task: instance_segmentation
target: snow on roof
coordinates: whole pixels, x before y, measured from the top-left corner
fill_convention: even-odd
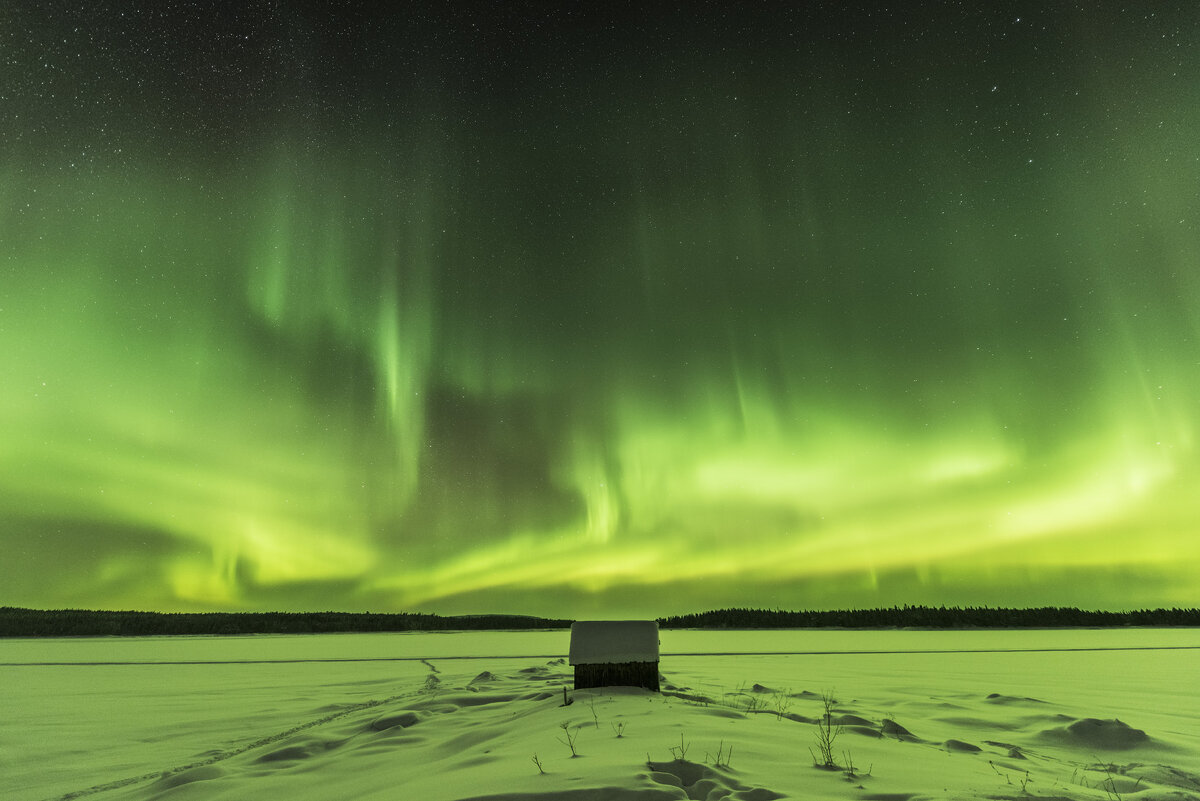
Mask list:
[[[658,623],[654,621],[636,621],[580,621],[572,624],[569,660],[570,665],[636,662],[659,662]]]

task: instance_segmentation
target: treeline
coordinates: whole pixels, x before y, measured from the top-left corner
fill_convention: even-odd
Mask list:
[[[557,629],[569,627],[573,621],[512,615],[443,616],[417,613],[268,612],[258,613],[167,613],[132,611],[44,610],[0,606],[0,637],[123,636],[272,634],[311,634],[315,633]],[[1200,609],[1158,609],[1121,612],[1092,611],[1060,607],[1025,608],[953,607],[906,606],[889,608],[818,611],[790,611],[738,608],[659,618],[661,628],[716,628],[739,629],[836,628],[862,629],[905,628],[958,629],[962,628],[1157,627],[1200,627]]]
[[[735,608],[658,619],[661,628],[721,628],[744,629],[787,628],[1027,628],[1147,626],[1152,627],[1200,627],[1200,609],[1158,609],[1121,612],[1090,611],[1067,607],[1018,608],[960,607],[930,607],[905,605],[901,607],[823,611],[788,611]]]
[[[129,611],[63,610],[38,610],[0,606],[0,636],[13,637],[199,635],[273,634],[301,634],[316,633],[539,629],[569,627],[572,621],[509,615],[481,615],[446,617],[429,614],[407,613],[390,614],[323,612],[305,613],[266,612],[262,613],[168,613]]]

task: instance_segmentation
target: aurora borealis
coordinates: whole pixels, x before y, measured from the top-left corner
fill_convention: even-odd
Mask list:
[[[1109,609],[1200,604],[1200,12],[1189,4],[925,4],[919,9],[829,3],[749,10],[713,3],[563,9],[519,2],[456,9],[422,2],[383,12],[366,3],[46,4],[21,1],[0,10],[0,605],[178,610],[260,609],[655,616],[726,606],[817,608],[903,604],[1073,605]]]

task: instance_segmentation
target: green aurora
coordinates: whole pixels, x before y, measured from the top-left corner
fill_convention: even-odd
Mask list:
[[[1200,12],[1031,7],[1030,13],[935,4],[916,12],[802,6],[777,15],[702,4],[679,11],[554,12],[505,3],[477,18],[444,9],[394,18],[356,4],[291,12],[257,2],[223,16],[108,6],[57,15],[20,1],[0,14],[0,507],[0,604],[47,607],[505,612],[558,616],[663,615],[726,606],[817,608],[903,604],[1073,605],[1106,609],[1200,605]]]

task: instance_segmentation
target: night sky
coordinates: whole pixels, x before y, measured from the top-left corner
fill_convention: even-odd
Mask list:
[[[738,5],[601,3],[571,12],[543,3],[15,2],[0,9],[0,605],[45,607],[490,612],[589,617],[668,614],[729,606],[824,608],[912,604],[1064,605],[1109,609],[1200,605],[1200,11],[1194,3],[955,3]]]

